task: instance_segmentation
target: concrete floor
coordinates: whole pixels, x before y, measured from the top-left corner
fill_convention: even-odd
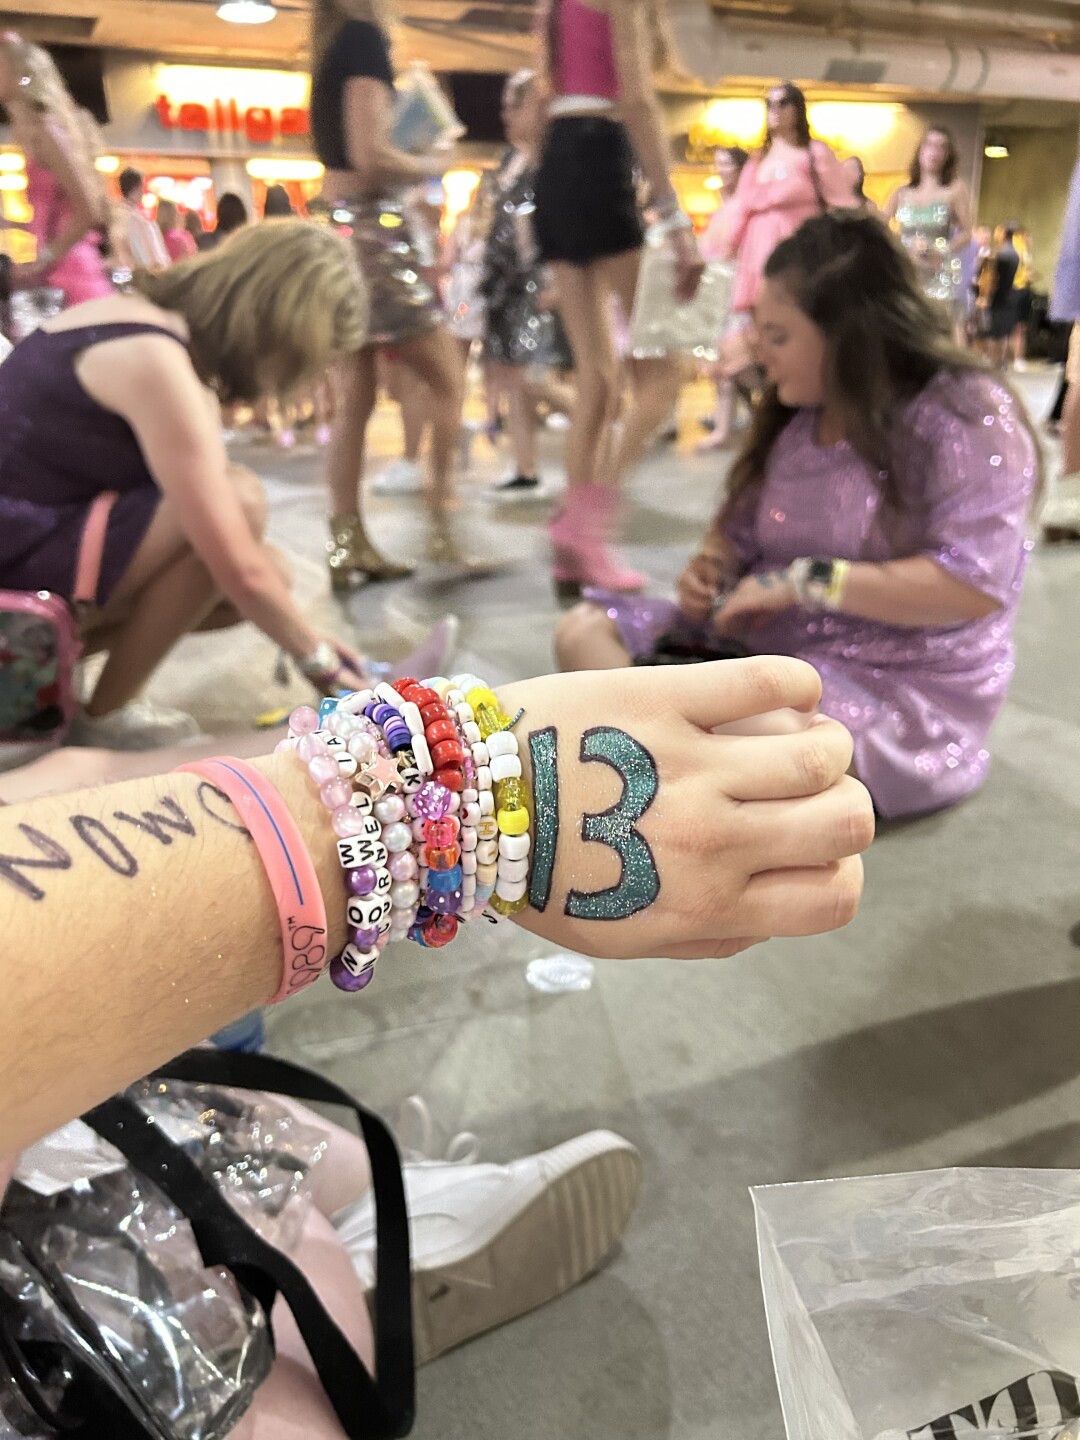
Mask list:
[[[759,1291],[749,1184],[959,1164],[1080,1166],[1080,1065],[1075,1058],[1080,959],[1068,933],[1080,919],[1080,691],[1080,553],[1037,550],[1018,626],[1019,663],[1011,697],[991,740],[995,766],[985,790],[960,809],[885,832],[869,855],[863,913],[845,932],[815,940],[773,942],[731,962],[602,964],[590,992],[545,998],[525,985],[524,964],[545,947],[507,926],[447,953],[403,949],[369,994],[351,1003],[322,985],[270,1017],[271,1048],[317,1066],[389,1117],[406,1094],[424,1095],[444,1136],[466,1126],[480,1136],[485,1158],[507,1159],[596,1126],[614,1127],[641,1148],[646,1166],[642,1201],[613,1265],[570,1295],[422,1370],[417,1435],[424,1440],[517,1436],[548,1440],[690,1440],[717,1436],[776,1440],[780,1423]],[[511,574],[438,595],[410,583],[361,595],[348,606],[354,635],[373,648],[451,604],[463,620],[460,661],[497,681],[549,669],[554,609],[537,510],[490,516],[475,491],[507,466],[479,441],[467,488],[478,541],[521,558]],[[218,731],[284,700],[272,681],[273,651],[259,636],[244,632],[184,642],[153,688],[157,698],[189,708]],[[724,464],[667,449],[652,456],[632,485],[631,558],[669,584],[715,503]],[[299,595],[330,624],[344,624],[321,570],[320,458],[254,447],[239,453],[267,477],[274,535],[295,560]],[[413,501],[372,501],[370,512],[380,542],[404,554],[418,511]],[[1053,377],[1021,378],[1034,413],[1044,410]],[[379,449],[389,453],[397,422],[380,417]],[[545,454],[557,474],[558,440],[545,436]],[[701,395],[683,397],[686,412],[704,405]]]

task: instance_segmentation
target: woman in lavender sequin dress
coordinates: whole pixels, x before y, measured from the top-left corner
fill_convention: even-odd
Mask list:
[[[946,319],[922,296],[909,260],[874,218],[830,216],[813,219],[773,253],[756,319],[763,359],[772,383],[746,451],[733,471],[729,498],[678,584],[678,602],[595,593],[563,622],[557,644],[565,668],[615,667],[650,655],[659,637],[674,631],[705,646],[735,636],[758,652],[799,656],[817,667],[823,682],[822,709],[853,731],[856,769],[885,817],[911,814],[951,804],[980,787],[988,769],[987,737],[1013,672],[1012,628],[1030,546],[1025,529],[1039,481],[1037,448],[1021,405],[1005,385],[950,348]],[[851,561],[837,609],[801,605],[787,567],[804,556]]]

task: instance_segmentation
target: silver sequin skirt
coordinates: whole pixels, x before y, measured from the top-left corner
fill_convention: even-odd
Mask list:
[[[440,323],[441,313],[437,295],[424,274],[424,262],[415,236],[400,199],[383,197],[334,201],[331,210],[332,219],[349,238],[368,289],[370,312],[368,343],[391,346],[427,333]]]

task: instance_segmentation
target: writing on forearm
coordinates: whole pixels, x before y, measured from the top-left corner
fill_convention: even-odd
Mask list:
[[[619,855],[621,873],[617,884],[596,892],[570,888],[565,899],[565,915],[578,920],[625,920],[654,904],[660,893],[660,879],[653,852],[636,826],[655,800],[659,785],[657,766],[650,752],[628,733],[615,727],[603,726],[588,730],[581,736],[580,762],[602,762],[614,770],[623,784],[619,801],[603,812],[583,814],[580,835],[584,842],[604,845]],[[529,743],[537,808],[530,903],[541,912],[549,904],[559,837],[558,733],[554,727],[530,733]]]

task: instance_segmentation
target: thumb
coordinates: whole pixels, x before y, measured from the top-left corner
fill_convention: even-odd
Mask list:
[[[821,698],[821,681],[813,667],[806,662],[788,657],[766,655],[748,658],[703,663],[681,667],[674,693],[674,705],[690,723],[704,731],[711,731],[713,727],[787,708],[810,712],[818,706]],[[631,673],[648,682],[655,672],[644,668]]]

